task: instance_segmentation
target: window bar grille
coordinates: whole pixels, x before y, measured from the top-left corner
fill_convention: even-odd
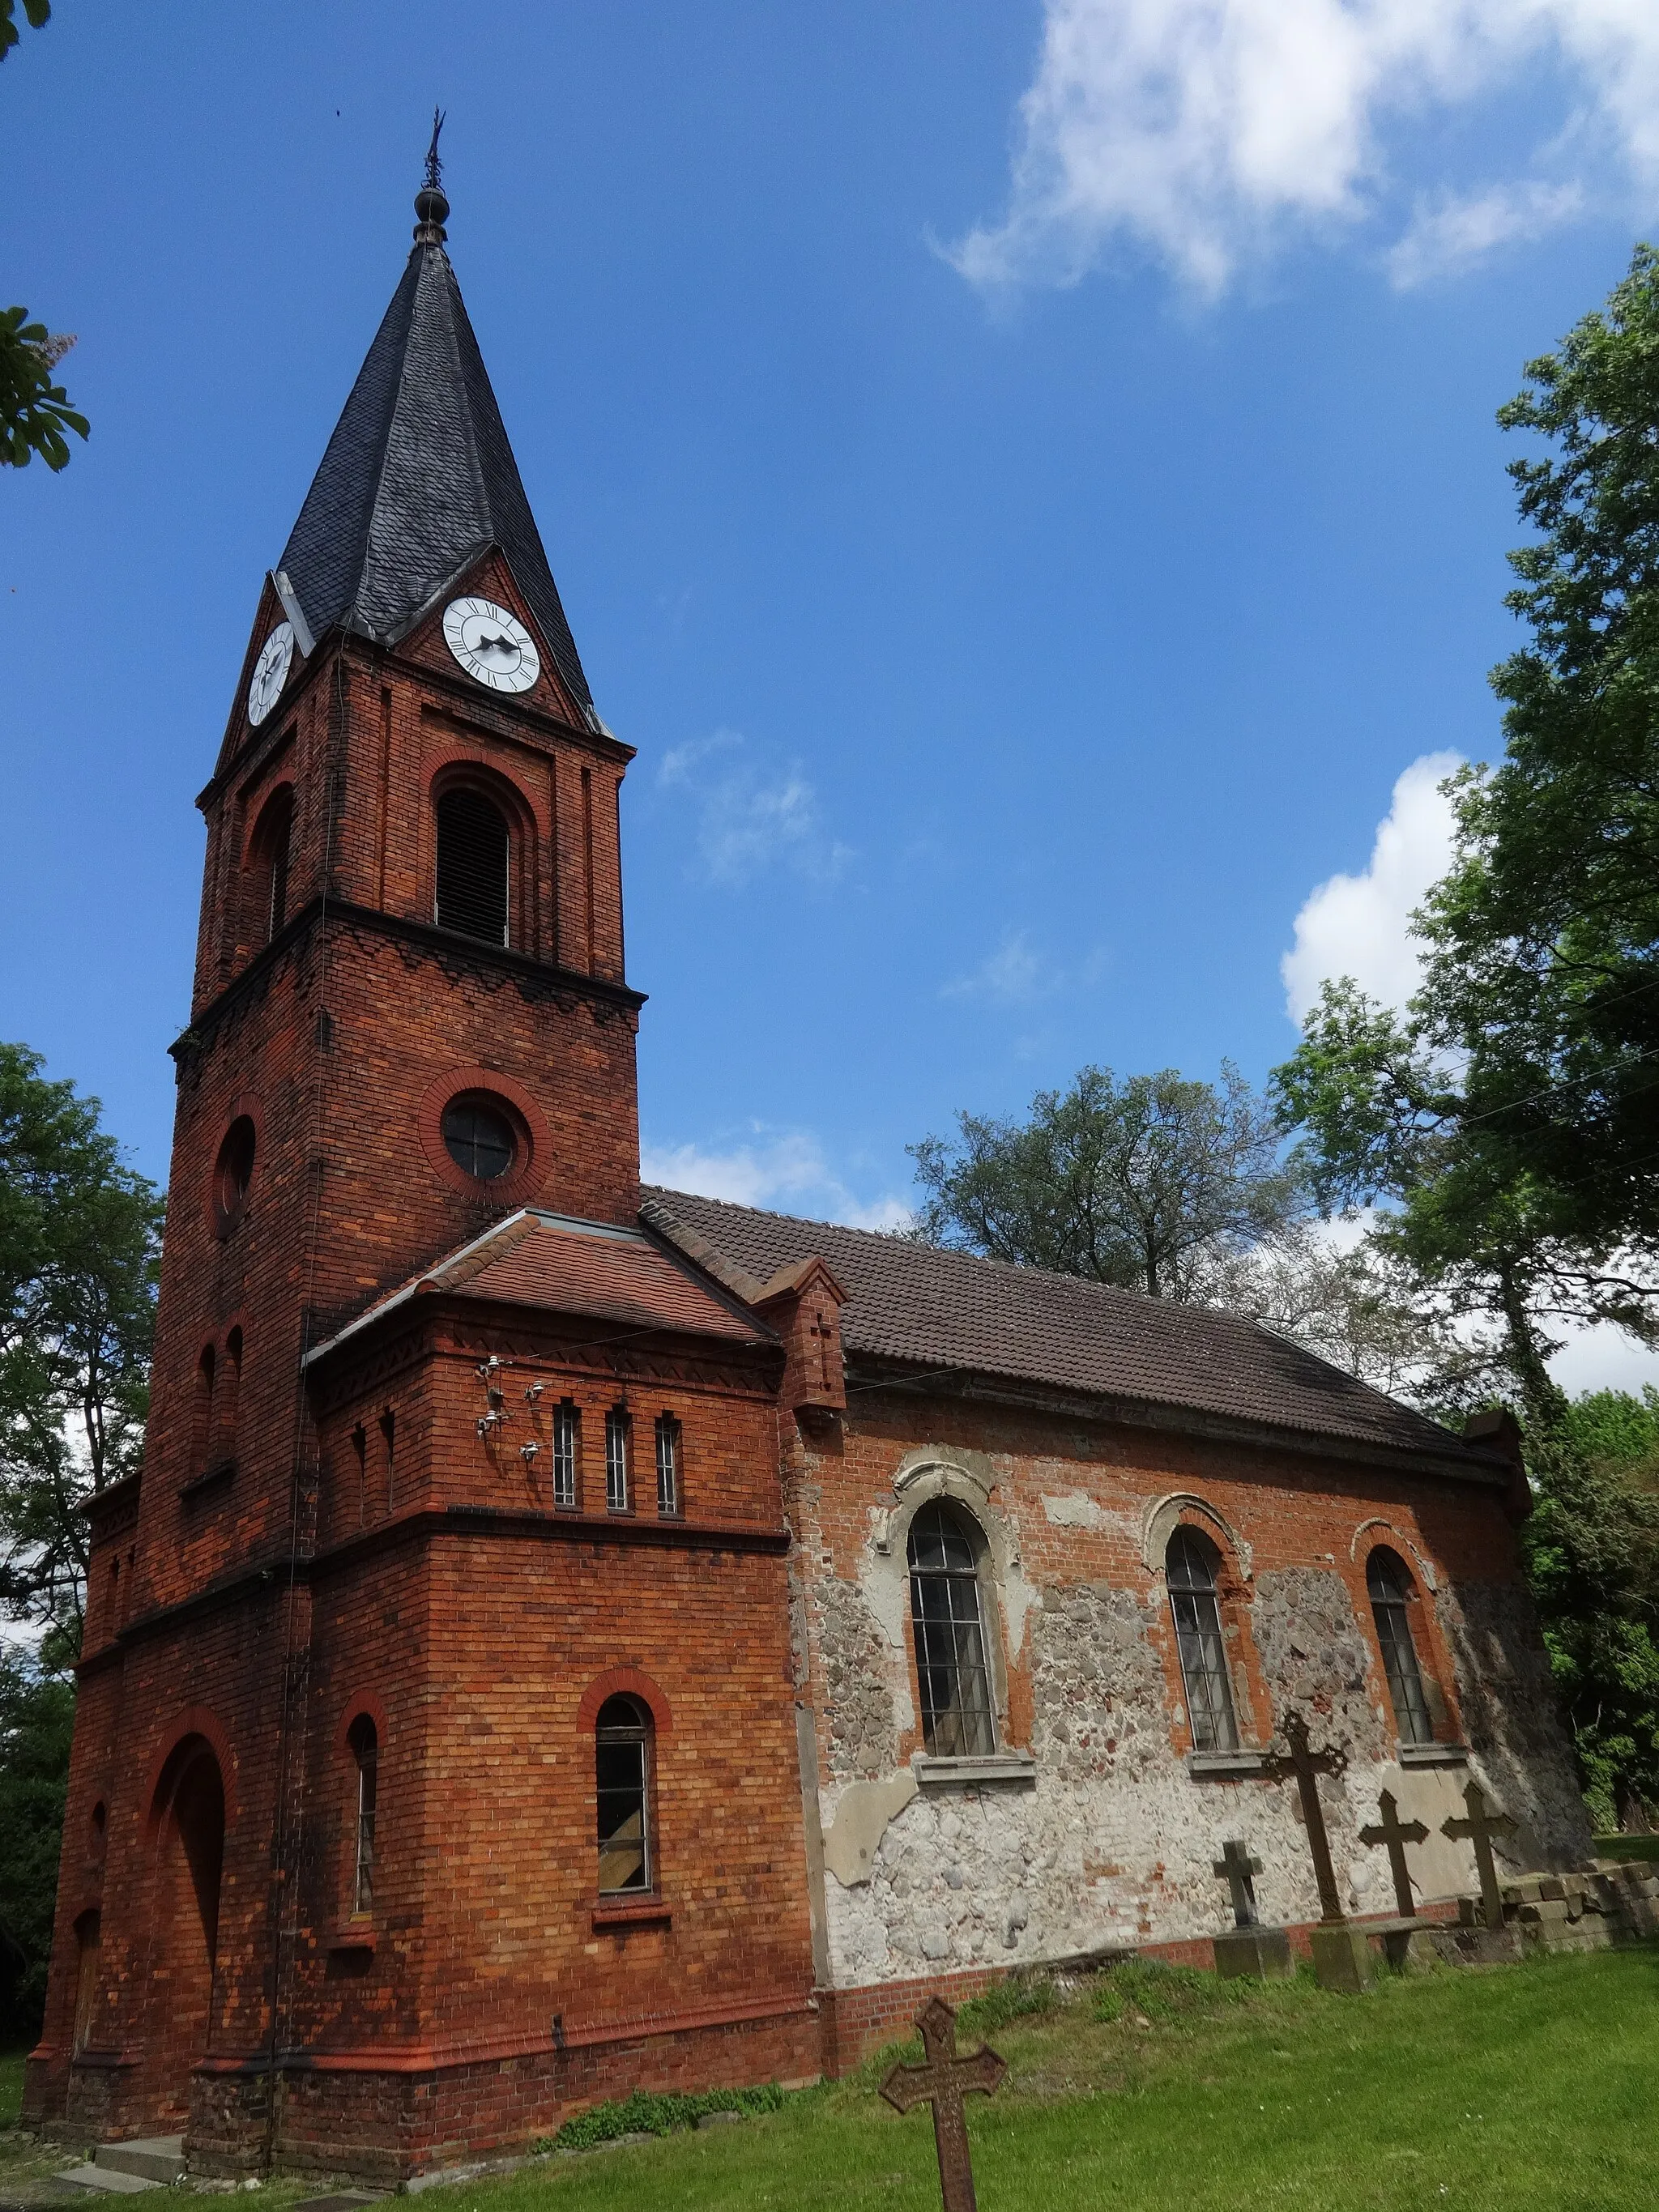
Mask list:
[[[606,1416],[606,1510],[618,1514],[629,1510],[629,1419],[626,1412],[618,1407]]]
[[[659,1516],[672,1517],[679,1514],[679,1424],[672,1415],[664,1414],[656,1421],[657,1501]]]
[[[555,1407],[553,1426],[553,1501],[556,1507],[574,1509],[577,1504],[576,1482],[576,1408],[573,1403],[564,1402]]]
[[[1166,1576],[1194,1749],[1200,1752],[1231,1751],[1239,1747],[1214,1576],[1197,1540],[1177,1530],[1166,1555]]]
[[[1388,1561],[1374,1556],[1367,1577],[1380,1650],[1401,1740],[1410,1745],[1432,1742],[1433,1731],[1409,1620],[1407,1591],[1401,1577]]]
[[[372,1739],[365,1742],[358,1755],[359,1781],[354,1905],[354,1911],[365,1914],[373,1909],[374,1843],[376,1817],[378,1746]]]

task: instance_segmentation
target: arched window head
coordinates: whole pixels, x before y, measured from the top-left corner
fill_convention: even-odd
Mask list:
[[[374,1723],[368,1714],[361,1714],[351,1723],[347,1739],[356,1765],[356,1813],[352,1911],[365,1915],[373,1910],[375,1856],[375,1832],[378,1785],[378,1735]]]
[[[1413,1745],[1433,1741],[1433,1731],[1411,1626],[1410,1609],[1415,1600],[1414,1585],[1402,1559],[1389,1547],[1378,1547],[1371,1552],[1367,1565],[1367,1589],[1401,1741]]]
[[[242,1114],[233,1120],[222,1142],[215,1165],[212,1197],[215,1224],[221,1237],[228,1236],[240,1220],[245,1211],[252,1174],[257,1142],[254,1124],[250,1116]]]
[[[1179,1526],[1170,1539],[1165,1559],[1166,1577],[1194,1749],[1204,1753],[1237,1749],[1238,1736],[1224,1649],[1216,1581],[1214,1548],[1195,1529]]]
[[[910,1589],[924,1741],[927,1753],[939,1756],[988,1756],[995,1751],[995,1731],[978,1565],[981,1545],[978,1529],[952,1506],[939,1499],[922,1505],[911,1522],[908,1540]]]
[[[606,1700],[597,1717],[595,1737],[599,1890],[601,1895],[638,1893],[650,1890],[654,1875],[650,1813],[651,1728],[648,1714],[640,1701],[620,1694]]]
[[[289,884],[294,805],[293,786],[285,783],[270,794],[258,816],[250,848],[250,907],[248,918],[252,940],[256,947],[270,941],[283,927],[289,913]]]
[[[444,793],[436,801],[436,872],[435,918],[439,927],[501,947],[508,944],[510,840],[507,821],[499,806],[479,792],[465,787]]]

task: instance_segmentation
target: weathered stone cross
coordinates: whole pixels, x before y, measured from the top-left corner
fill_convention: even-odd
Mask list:
[[[1384,1789],[1379,1796],[1380,1821],[1358,1830],[1358,1840],[1368,1847],[1387,1847],[1395,1887],[1398,1915],[1404,1919],[1415,1917],[1414,1894],[1403,1848],[1407,1843],[1419,1844],[1426,1841],[1429,1831],[1424,1823],[1417,1820],[1403,1823],[1398,1820],[1397,1802],[1391,1792]]]
[[[1236,1838],[1225,1841],[1221,1858],[1213,1863],[1213,1873],[1229,1882],[1237,1926],[1243,1929],[1257,1925],[1259,1916],[1252,1881],[1253,1875],[1262,1870],[1262,1863],[1250,1855],[1245,1845]]]
[[[1463,1792],[1468,1817],[1462,1820],[1449,1818],[1442,1824],[1441,1832],[1451,1839],[1469,1838],[1473,1844],[1481,1885],[1483,1915],[1488,1929],[1500,1930],[1504,1923],[1502,1896],[1492,1849],[1492,1838],[1513,1835],[1517,1824],[1506,1814],[1488,1812],[1480,1786],[1471,1780]]]
[[[944,2212],[976,2212],[963,2100],[967,2093],[994,2094],[1006,2075],[1006,2062],[987,2046],[968,2057],[957,2057],[955,2038],[956,2013],[949,2004],[935,1995],[915,2020],[927,2054],[923,2066],[894,2065],[881,2085],[880,2095],[902,2114],[921,2102],[932,2102]]]
[[[1292,1774],[1296,1779],[1314,1865],[1323,1921],[1336,1923],[1344,1919],[1316,1778],[1322,1773],[1339,1775],[1346,1768],[1346,1755],[1331,1747],[1316,1754],[1310,1748],[1307,1720],[1302,1713],[1292,1711],[1285,1721],[1282,1730],[1289,1753],[1266,1754],[1260,1771],[1268,1779],[1283,1779]]]

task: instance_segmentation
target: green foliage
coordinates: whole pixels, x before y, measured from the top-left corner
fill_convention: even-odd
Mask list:
[[[1554,1435],[1528,1438],[1528,1463],[1537,1504],[1522,1533],[1525,1559],[1556,1682],[1572,1733],[1591,1820],[1607,1830],[1647,1819],[1646,1808],[1659,1806],[1659,1395],[1650,1389],[1641,1400],[1613,1390],[1593,1394],[1568,1407]]]
[[[21,36],[15,20],[15,0],[0,0],[0,61],[19,42]],[[51,14],[51,0],[22,0],[23,10],[27,23],[33,28],[44,27]]]
[[[1287,1227],[1304,1209],[1300,1178],[1280,1160],[1281,1140],[1272,1115],[1232,1066],[1224,1066],[1220,1088],[1169,1071],[1119,1079],[1109,1068],[1085,1067],[1067,1092],[1039,1092],[1024,1123],[959,1113],[957,1142],[930,1136],[909,1149],[925,1197],[917,1232],[929,1241],[1176,1299],[1203,1297],[1229,1260]]]
[[[1214,1973],[1135,1958],[1111,1967],[1101,1976],[1091,2001],[1094,2017],[1103,2022],[1136,2021],[1138,2016],[1155,2023],[1206,2019],[1239,2003],[1258,1986],[1243,1978],[1222,1978]]]
[[[1510,465],[1522,518],[1538,534],[1510,558],[1519,581],[1506,602],[1529,625],[1530,640],[1492,675],[1504,705],[1505,759],[1453,779],[1457,838],[1452,866],[1413,921],[1425,955],[1422,985],[1402,1018],[1371,1003],[1347,980],[1328,985],[1275,1088],[1285,1126],[1303,1127],[1317,1193],[1326,1207],[1381,1197],[1395,1210],[1382,1234],[1391,1251],[1462,1308],[1501,1323],[1508,1365],[1535,1431],[1553,1429],[1563,1410],[1547,1374],[1551,1317],[1610,1321],[1659,1341],[1659,256],[1638,246],[1627,279],[1549,356],[1528,364],[1526,386],[1498,419],[1541,443]]]
[[[29,321],[26,307],[15,306],[0,311],[0,465],[24,467],[37,453],[54,472],[65,468],[71,455],[64,433],[70,430],[84,441],[90,432],[87,418],[71,407],[65,389],[52,380],[56,362],[75,341],[49,334],[44,324]]]
[[[600,2104],[563,2124],[552,2140],[552,2147],[585,2150],[625,2136],[644,2134],[664,2136],[694,2126],[704,2114],[726,2111],[754,2117],[781,2110],[786,2093],[775,2082],[757,2087],[690,2094],[633,2092],[626,2100]]]
[[[41,1673],[16,1650],[0,1646],[0,2044],[38,2035],[45,2001],[75,1705],[74,1691],[64,1680]]]
[[[1013,2020],[1041,2017],[1053,2011],[1060,2002],[1060,1994],[1052,1978],[1045,1975],[1017,1974],[1009,1976],[959,2008],[957,2021],[959,2039],[962,2035],[986,2036]]]
[[[46,1081],[39,1056],[17,1045],[0,1045],[0,1609],[46,1630],[49,1664],[76,1654],[82,1632],[87,1554],[86,1497],[136,1468],[142,1446],[162,1212],[155,1188],[122,1163],[115,1140],[100,1128],[98,1102],[77,1097],[70,1083]]]

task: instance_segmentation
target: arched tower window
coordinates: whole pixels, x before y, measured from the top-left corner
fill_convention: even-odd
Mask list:
[[[1238,1736],[1223,1638],[1212,1547],[1196,1530],[1179,1526],[1170,1539],[1165,1559],[1166,1577],[1194,1749],[1202,1752],[1236,1750]]]
[[[273,792],[260,811],[250,846],[247,921],[250,940],[256,948],[268,942],[282,929],[289,913],[289,884],[294,803],[293,786],[285,783]]]
[[[1433,1731],[1410,1621],[1410,1607],[1415,1598],[1414,1584],[1403,1562],[1394,1551],[1382,1546],[1371,1552],[1367,1565],[1367,1587],[1399,1735],[1403,1743],[1419,1744],[1433,1741]]]
[[[193,1398],[191,1449],[191,1474],[199,1474],[207,1469],[214,1440],[214,1408],[216,1360],[215,1346],[210,1343],[203,1347],[197,1366]]]
[[[622,1694],[607,1698],[597,1717],[595,1740],[599,1888],[602,1895],[646,1892],[652,1887],[653,1849],[649,1805],[651,1730],[648,1714],[639,1700]]]
[[[436,878],[435,919],[440,927],[500,946],[508,945],[510,840],[507,821],[500,808],[480,792],[465,787],[445,792],[436,801]]]
[[[912,1609],[925,1748],[936,1756],[988,1756],[995,1750],[995,1732],[978,1566],[978,1532],[954,1507],[935,1499],[919,1509],[909,1527],[908,1555]]]
[[[356,1813],[352,1911],[357,1914],[368,1914],[373,1909],[378,1781],[378,1735],[373,1718],[362,1713],[353,1722],[348,1733],[348,1742],[356,1764]]]

